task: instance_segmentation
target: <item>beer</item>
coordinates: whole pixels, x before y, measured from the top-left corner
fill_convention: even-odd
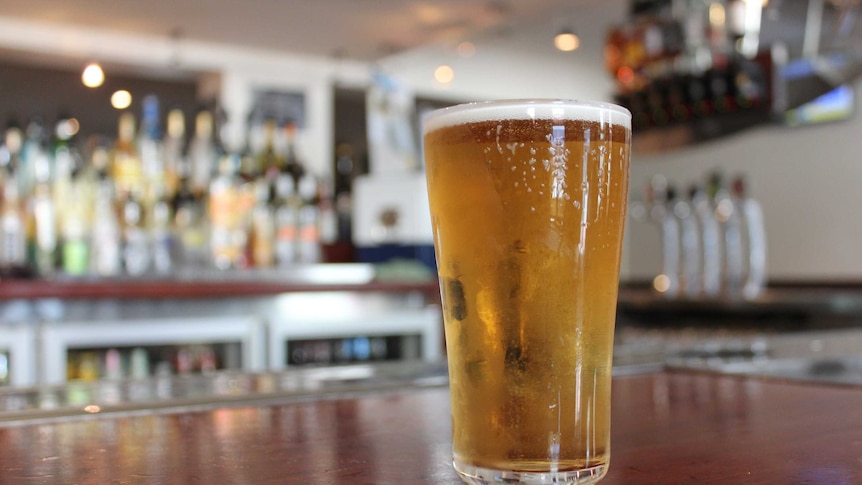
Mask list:
[[[627,194],[631,119],[626,111],[608,105],[549,102],[483,103],[438,111],[426,119],[424,140],[431,211],[444,312],[452,404],[454,464],[465,481],[535,479],[537,473],[559,480],[546,483],[585,483],[597,481],[606,472],[609,452],[611,358],[623,228]]]

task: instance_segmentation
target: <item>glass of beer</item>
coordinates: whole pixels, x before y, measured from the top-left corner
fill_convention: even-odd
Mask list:
[[[632,117],[627,110],[610,104],[555,100],[522,100],[466,104],[435,111],[424,119],[424,147],[434,239],[443,305],[451,394],[454,466],[465,483],[533,483],[537,484],[596,483],[606,474],[609,461],[611,364],[621,253],[627,197]]]

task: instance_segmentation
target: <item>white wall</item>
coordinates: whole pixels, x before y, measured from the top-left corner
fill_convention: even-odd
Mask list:
[[[632,196],[636,197],[654,173],[661,173],[681,187],[700,181],[712,170],[718,169],[729,175],[745,174],[749,180],[750,193],[762,202],[767,230],[769,277],[774,280],[859,280],[862,276],[862,88],[862,81],[855,85],[858,111],[852,120],[818,126],[794,128],[778,126],[762,127],[724,139],[659,155],[634,156],[631,173]],[[659,272],[658,234],[656,228],[631,221],[628,227],[626,278],[636,280],[651,278]]]

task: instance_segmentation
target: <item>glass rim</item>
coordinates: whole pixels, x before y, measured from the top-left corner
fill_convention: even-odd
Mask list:
[[[619,105],[606,102],[556,98],[542,98],[530,99],[519,99],[494,100],[463,103],[438,109],[424,115],[422,121],[423,133],[447,126],[454,126],[470,122],[509,119],[564,119],[594,121],[599,122],[604,121],[630,128],[632,115],[628,109]],[[559,115],[553,111],[562,108],[576,111],[567,115]],[[599,113],[609,113],[611,118],[601,117]]]

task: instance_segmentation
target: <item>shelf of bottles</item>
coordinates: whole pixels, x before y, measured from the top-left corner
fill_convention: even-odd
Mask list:
[[[49,136],[45,126],[35,120],[25,127],[7,126],[0,151],[0,277],[44,277],[55,275],[114,277],[168,274],[184,268],[216,268],[221,270],[285,266],[322,261],[321,244],[334,240],[337,222],[328,185],[306,171],[296,148],[297,127],[290,122],[279,126],[271,120],[260,126],[258,140],[237,153],[224,151],[212,112],[202,110],[196,117],[193,131],[187,142],[184,113],[172,109],[162,120],[157,97],[145,97],[139,121],[132,112],[120,113],[116,140],[88,139],[83,145],[76,139],[77,123],[73,118],[59,119]]]
[[[221,370],[257,371],[265,367],[265,333],[263,324],[257,317],[206,317],[165,319],[86,322],[66,322],[45,325],[41,332],[41,356],[44,375],[40,379],[47,384],[57,384],[69,381],[87,381],[155,377],[206,373]]]
[[[399,335],[390,335],[386,336],[352,336],[336,338],[300,340],[292,340],[285,343],[286,347],[287,364],[291,366],[306,365],[334,365],[373,362],[407,360],[416,360],[419,355],[417,337],[412,339]]]
[[[389,295],[358,295],[343,293],[323,293],[315,295],[281,295],[276,305],[275,312],[268,320],[268,364],[270,369],[277,370],[293,365],[320,364],[337,364],[357,362],[399,360],[405,361],[414,360],[436,361],[443,357],[441,318],[439,307],[425,305],[422,297],[395,304]]]
[[[740,52],[744,35],[732,27],[739,23],[732,18],[738,10],[730,8],[733,1],[685,2],[633,1],[630,20],[609,30],[606,37],[604,54],[606,69],[615,81],[617,102],[629,109],[633,115],[633,130],[637,133],[652,129],[686,125],[697,125],[699,121],[720,119],[745,120],[752,118],[762,120],[771,117],[771,58],[767,52]]]
[[[242,370],[241,353],[241,346],[237,341],[225,343],[207,343],[178,345],[136,346],[123,346],[70,349],[67,353],[66,369],[68,382],[131,379],[142,379],[154,376],[187,375],[195,373],[206,374],[222,370]]]

